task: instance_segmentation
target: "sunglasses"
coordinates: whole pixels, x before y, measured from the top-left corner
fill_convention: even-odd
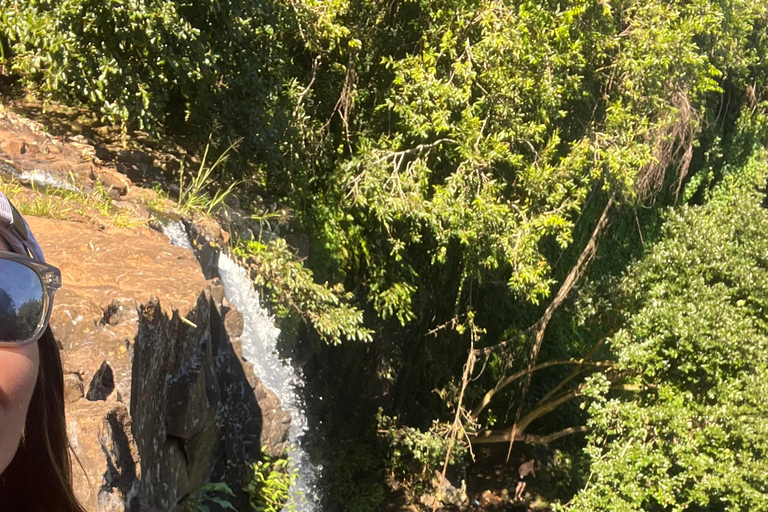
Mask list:
[[[55,291],[61,287],[61,274],[58,268],[51,265],[33,260],[28,257],[14,253],[0,251],[0,346],[17,346],[33,343],[41,337],[49,322]]]

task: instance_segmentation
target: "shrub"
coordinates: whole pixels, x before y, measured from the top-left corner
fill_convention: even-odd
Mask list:
[[[380,415],[379,428],[379,433],[386,439],[389,450],[388,467],[398,481],[402,482],[407,490],[416,497],[426,489],[432,481],[435,473],[442,471],[448,449],[451,425],[435,421],[428,431],[406,426],[399,426],[396,419]],[[464,438],[460,438],[451,452],[450,464],[454,464],[462,460],[467,453],[468,446]]]
[[[0,31],[6,66],[20,78],[23,84],[47,98],[83,105],[101,114],[104,121],[123,127],[124,132],[136,128],[158,135],[169,125],[194,133],[200,141],[214,128],[216,140],[234,140],[244,136],[243,148],[248,156],[256,154],[279,169],[283,153],[282,141],[290,140],[297,84],[284,40],[295,37],[294,17],[286,14],[288,7],[278,2],[256,1],[195,2],[148,0],[70,0],[63,2],[48,0],[22,0],[0,4]]]
[[[199,31],[185,20],[179,11],[179,3],[150,0],[112,0],[101,2],[82,0],[59,2],[48,0],[30,0],[18,3],[4,2],[0,20],[0,29],[7,38],[11,52],[11,69],[22,76],[25,82],[45,94],[56,98],[87,105],[101,112],[105,120],[117,125],[135,121],[140,129],[156,130],[165,117],[165,109],[173,92],[191,93],[205,74],[209,74],[207,52]]]
[[[292,466],[290,457],[282,458],[271,458],[264,452],[263,459],[252,464],[252,477],[244,489],[248,495],[251,508],[257,512],[295,512],[297,505],[294,498],[290,496],[290,489],[296,482],[298,478],[298,470]]]
[[[610,340],[620,366],[640,391],[634,394],[599,398],[590,405],[590,435],[586,450],[592,459],[589,481],[566,508],[573,511],[676,510],[768,510],[768,433],[764,419],[768,414],[768,314],[768,270],[765,257],[768,252],[768,212],[761,204],[766,196],[755,189],[764,186],[768,170],[765,151],[761,151],[743,169],[732,169],[721,183],[710,191],[707,204],[671,211],[661,240],[629,271],[622,285],[627,325]]]

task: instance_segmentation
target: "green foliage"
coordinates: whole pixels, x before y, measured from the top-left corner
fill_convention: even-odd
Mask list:
[[[239,158],[251,163],[241,176],[285,197],[317,239],[320,260],[312,265],[359,289],[361,305],[377,313],[376,328],[394,317],[401,325],[428,322],[427,330],[449,322],[459,328],[473,304],[471,292],[488,283],[506,282],[509,289],[499,302],[521,300],[536,304],[548,297],[553,281],[548,245],[562,249],[571,243],[574,223],[591,191],[602,187],[632,202],[657,194],[670,167],[687,172],[708,103],[729,79],[739,86],[752,83],[762,65],[765,6],[753,0],[728,3],[645,0],[596,3],[588,0],[496,2],[405,2],[396,6],[375,2],[238,0],[201,3],[112,0],[107,2],[29,0],[3,3],[0,29],[9,42],[9,64],[31,88],[98,109],[111,121],[153,130],[172,123],[215,131],[215,140],[243,139]],[[198,195],[192,190],[180,203],[188,208]],[[201,165],[197,177],[212,170]]]
[[[105,2],[32,0],[18,2],[7,0],[0,3],[0,32],[3,36],[8,66],[29,87],[49,98],[85,105],[101,113],[104,120],[127,129],[137,128],[157,134],[170,126],[197,134],[202,139],[215,127],[217,140],[233,140],[243,136],[243,147],[250,155],[258,153],[265,160],[279,166],[283,158],[281,138],[291,136],[292,114],[297,93],[296,72],[287,49],[297,30],[290,6],[270,1],[239,1],[191,3],[176,1],[140,0],[110,0]]]
[[[758,405],[752,388],[762,327],[758,323],[761,288],[747,279],[755,254],[738,251],[759,243],[725,228],[734,211],[761,218],[750,191],[727,183],[741,179],[744,163],[766,139],[768,100],[768,4],[763,0],[472,0],[406,1],[228,0],[211,2],[6,0],[0,3],[0,26],[7,67],[38,93],[97,109],[110,122],[162,134],[165,127],[217,143],[242,138],[236,177],[291,207],[313,243],[312,261],[300,262],[283,240],[239,242],[233,253],[251,265],[254,282],[267,290],[272,305],[280,316],[305,319],[331,345],[346,339],[375,340],[362,354],[343,347],[316,347],[329,386],[360,389],[361,402],[384,402],[401,423],[388,438],[399,450],[391,466],[419,473],[439,459],[440,437],[410,428],[444,418],[447,409],[433,389],[447,389],[464,362],[468,347],[485,348],[528,328],[581,251],[607,197],[623,207],[620,229],[591,277],[596,287],[613,288],[600,272],[620,273],[627,259],[642,251],[643,218],[658,219],[655,208],[674,201],[711,205],[672,214],[665,240],[685,239],[685,245],[661,245],[629,274],[623,303],[596,297],[580,315],[595,319],[631,318],[612,346],[623,365],[639,374],[637,384],[651,387],[639,395],[602,401],[608,382],[591,378],[593,479],[573,505],[587,509],[608,506],[611,490],[621,491],[627,509],[703,504],[705,494],[732,504],[758,502],[743,478],[757,448],[738,453],[715,429],[734,428],[733,438],[748,446],[747,427],[726,415],[745,415]],[[331,493],[350,510],[371,510],[384,499],[379,480],[357,490],[354,476],[378,469],[374,451],[337,466]],[[554,318],[541,356],[572,357],[595,343],[598,330],[574,319]],[[527,342],[522,338],[504,354],[494,354],[466,396],[474,399],[526,364]],[[190,180],[181,173],[181,208],[212,211],[228,191],[202,193],[213,173],[205,161]],[[721,343],[739,331],[756,339],[753,344]],[[722,456],[738,469],[726,475],[710,461]],[[66,214],[43,200],[30,208],[55,215]],[[495,406],[494,427],[503,428],[504,406]],[[370,375],[371,382],[349,382],[344,375]],[[368,371],[346,372],[342,365],[358,364]],[[708,253],[692,233],[708,242]]]
[[[615,7],[574,0],[555,8],[546,2],[525,2],[507,6],[495,3],[420,3],[413,24],[419,37],[404,41],[405,52],[382,47],[381,64],[369,72],[391,76],[365,128],[359,131],[351,157],[339,164],[335,179],[343,184],[343,215],[323,219],[328,248],[344,269],[365,269],[370,303],[384,320],[395,312],[401,321],[422,315],[411,306],[441,297],[463,304],[469,297],[464,282],[508,281],[510,296],[537,303],[548,296],[553,282],[542,245],[551,239],[562,248],[570,244],[573,224],[591,190],[603,186],[630,200],[647,198],[659,189],[677,144],[688,145],[700,126],[697,113],[707,94],[720,90],[716,71],[696,43],[700,34],[709,33],[718,20],[717,6],[645,1]],[[445,275],[461,274],[447,291]],[[635,28],[619,34],[624,26]]]
[[[538,482],[537,487],[546,489],[546,494],[550,500],[561,499],[568,500],[581,489],[585,482],[580,476],[588,471],[588,466],[589,460],[587,454],[560,450],[555,450],[552,456],[551,462],[546,471],[537,474],[537,479],[541,478]]]
[[[326,466],[328,484],[327,489],[327,496],[331,502],[343,507],[347,512],[376,512],[385,502],[385,494],[383,473],[380,456],[374,447],[359,439],[354,440],[348,439],[334,443],[333,456]]]
[[[359,1],[335,18],[360,44],[361,49],[329,53],[346,80],[335,89],[341,102],[333,113],[339,125],[331,124],[311,179],[299,195],[313,199],[294,202],[297,214],[317,239],[313,269],[345,282],[365,306],[367,325],[376,329],[376,356],[387,361],[370,361],[371,375],[382,375],[393,382],[394,412],[404,424],[424,424],[423,407],[430,419],[447,419],[431,390],[442,389],[461,371],[471,340],[476,348],[493,345],[534,324],[555,283],[567,274],[587,240],[573,235],[591,232],[606,200],[611,197],[627,212],[676,200],[686,180],[706,166],[699,152],[717,137],[729,145],[733,119],[750,100],[746,88],[766,80],[765,2],[741,0],[735,2],[643,0],[554,2],[525,0],[505,2],[406,2],[395,5]],[[485,371],[469,390],[476,398],[527,363],[528,338],[520,337],[499,360],[498,371]],[[541,356],[579,357],[600,339],[569,326],[547,335]],[[500,399],[495,428],[506,428],[515,416],[498,413],[516,405],[518,387],[511,386]],[[642,250],[634,217],[631,236],[621,240]],[[540,398],[552,381],[538,381],[529,395]],[[562,427],[579,420],[575,406]],[[333,80],[330,71],[318,76],[318,85]],[[767,95],[762,89],[755,93],[755,109]],[[319,86],[313,91],[319,101],[327,90]],[[737,52],[740,59],[723,58]]]
[[[245,261],[251,269],[251,276],[256,286],[265,288],[271,292],[269,296],[274,312],[281,317],[299,316],[311,324],[323,340],[333,344],[339,344],[344,339],[363,341],[371,341],[371,332],[362,325],[362,312],[349,304],[353,294],[345,292],[340,284],[332,285],[315,283],[312,271],[304,266],[290,250],[284,239],[278,238],[266,244],[256,241],[240,240],[233,250],[233,254]]]
[[[135,120],[142,129],[156,129],[164,114],[173,86],[189,90],[207,73],[205,48],[200,44],[198,30],[187,22],[179,11],[179,4],[169,2],[120,0],[105,2],[91,2],[80,0],[57,2],[32,0],[21,4],[9,1],[3,2],[0,23],[12,51],[12,69],[45,92],[59,98],[82,102],[96,108],[112,123],[119,124]]]
[[[205,484],[201,489],[201,494],[196,508],[198,512],[209,512],[210,508],[206,503],[208,502],[213,503],[225,510],[237,510],[228,499],[215,495],[218,494],[223,494],[230,497],[235,496],[234,492],[225,482],[218,482]]]
[[[412,427],[397,425],[397,418],[391,418],[380,414],[379,423],[379,432],[384,438],[389,449],[387,467],[415,498],[422,494],[432,482],[435,472],[441,472],[448,452],[451,424],[435,421],[428,431],[423,431]],[[450,464],[459,464],[468,452],[468,445],[462,435],[451,452]]]
[[[249,497],[249,502],[252,509],[257,512],[295,512],[297,505],[295,498],[291,496],[290,489],[296,482],[298,475],[298,470],[292,466],[290,457],[274,459],[264,453],[263,460],[255,462],[252,467],[252,477],[244,488]]]
[[[768,211],[760,205],[765,196],[755,190],[768,178],[768,154],[761,150],[743,168],[732,170],[712,192],[708,204],[671,211],[662,238],[647,255],[629,271],[621,290],[628,323],[610,342],[622,369],[642,391],[637,394],[595,400],[589,409],[591,430],[587,450],[592,459],[590,481],[571,503],[568,510],[681,510],[697,507],[720,510],[768,510],[768,435],[763,418],[768,417],[768,387],[768,268],[765,257],[768,252]]]

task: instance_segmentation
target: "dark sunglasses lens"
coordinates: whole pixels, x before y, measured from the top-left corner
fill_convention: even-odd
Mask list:
[[[44,313],[44,291],[39,277],[32,269],[20,263],[9,260],[0,260],[0,342],[21,342],[28,341],[33,335],[40,324]]]

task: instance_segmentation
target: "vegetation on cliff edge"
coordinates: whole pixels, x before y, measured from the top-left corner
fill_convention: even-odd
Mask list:
[[[184,135],[223,148],[240,141],[229,163],[231,181],[217,177],[222,191],[238,179],[242,206],[255,194],[270,196],[294,211],[296,227],[309,237],[308,259],[303,263],[283,240],[242,240],[238,247],[281,313],[308,320],[308,327],[290,347],[316,398],[307,405],[319,435],[314,449],[325,461],[329,507],[373,511],[383,500],[382,483],[426,493],[433,475],[466,450],[490,444],[509,454],[517,444],[558,444],[577,455],[586,441],[587,467],[571,476],[580,490],[569,506],[579,509],[633,510],[693,506],[764,508],[767,484],[757,476],[767,434],[749,419],[763,414],[757,393],[764,369],[756,353],[762,345],[762,191],[768,98],[768,4],[758,0],[567,0],[316,1],[236,0],[208,2],[112,0],[108,2],[27,0],[0,3],[3,64],[17,83],[41,95],[94,109],[128,133],[139,128],[160,137]],[[420,475],[402,473],[414,461],[424,462]]]

